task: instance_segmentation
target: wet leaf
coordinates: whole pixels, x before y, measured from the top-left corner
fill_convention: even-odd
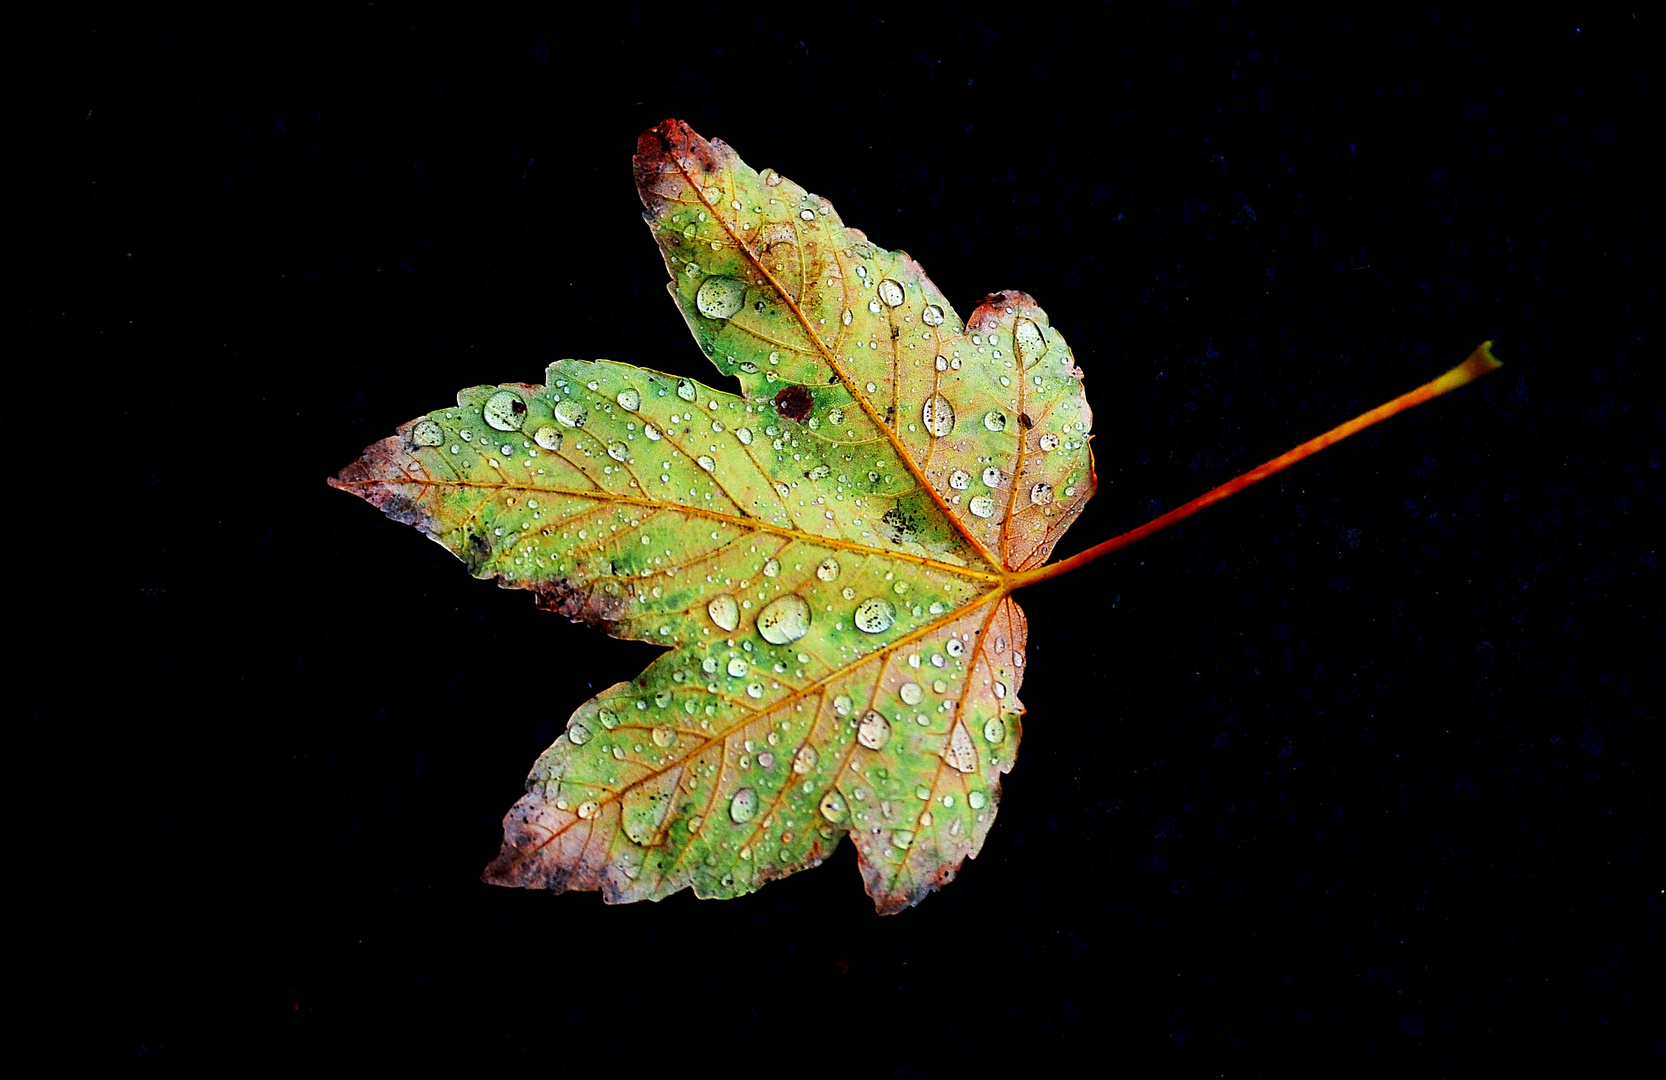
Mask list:
[[[699,897],[733,897],[823,860],[847,833],[855,841],[866,886],[881,913],[904,909],[947,881],[982,847],[1019,745],[1026,620],[1011,595],[1017,573],[1041,565],[1094,490],[1089,411],[1071,352],[1044,312],[1022,292],[992,293],[963,321],[915,262],[844,225],[830,203],[771,171],[754,172],[726,146],[669,120],[641,136],[634,167],[649,226],[667,261],[671,292],[703,351],[740,394],[625,364],[566,360],[550,365],[543,385],[478,386],[372,447],[333,481],[449,548],[478,576],[533,591],[540,606],[668,650],[635,680],[614,686],[581,705],[530,773],[526,796],[506,815],[504,848],[485,876],[498,884],[602,891],[611,902],[661,898],[691,886]]]

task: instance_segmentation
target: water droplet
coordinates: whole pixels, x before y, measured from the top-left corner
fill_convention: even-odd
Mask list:
[[[841,567],[835,558],[828,557],[819,564],[816,570],[816,576],[821,580],[830,582],[838,579]]]
[[[838,823],[846,816],[847,808],[844,799],[836,792],[830,792],[821,800],[819,808],[821,813],[829,822]]]
[[[750,821],[756,812],[758,804],[757,796],[752,788],[741,788],[733,795],[729,808],[730,817],[737,823],[744,823]]]
[[[983,730],[986,741],[992,744],[1000,743],[1006,736],[1006,725],[1000,716],[995,716],[987,720]]]
[[[940,372],[948,370],[948,360],[944,357],[940,355],[935,358],[934,365],[936,370]]]
[[[944,324],[945,318],[942,308],[934,304],[927,304],[922,313],[922,322],[929,327],[936,327]]]
[[[862,601],[856,608],[853,620],[858,629],[867,634],[879,634],[891,628],[895,621],[895,609],[889,601],[880,597],[872,597]]]
[[[763,574],[767,577],[775,577],[779,575],[781,567],[779,561],[773,558],[769,558],[765,563],[762,569]]]
[[[749,428],[736,428],[735,435],[743,445],[750,445],[753,438],[753,434]]]
[[[574,745],[582,746],[592,738],[594,733],[588,724],[582,720],[574,720],[567,729],[567,736]]]
[[[1003,411],[997,410],[990,410],[984,417],[984,424],[987,429],[993,432],[1003,432],[1007,424],[1007,418]]]
[[[905,298],[903,285],[891,279],[884,279],[878,285],[878,296],[889,306],[894,308],[903,304]]]
[[[757,760],[759,767],[766,770],[772,768],[775,762],[775,757],[773,753],[767,751],[759,753]]]
[[[609,443],[607,450],[608,456],[614,460],[623,463],[628,461],[630,457],[628,448],[624,442],[614,441]]]
[[[877,300],[873,300],[868,303],[868,309],[871,314],[878,314],[883,310]]]
[[[739,607],[734,597],[726,594],[716,597],[708,603],[708,613],[714,623],[725,631],[732,631],[737,628],[739,616]]]
[[[597,717],[605,728],[612,730],[616,728],[619,722],[618,714],[606,709],[598,711]]]
[[[843,716],[848,716],[852,712],[854,703],[850,696],[841,694],[835,697],[834,702],[834,709],[837,714]]]
[[[862,717],[858,730],[858,740],[861,745],[872,750],[880,750],[891,736],[891,726],[889,721],[877,711],[870,710]]]
[[[831,474],[831,467],[825,464],[818,464],[812,468],[805,474],[808,479],[815,480],[824,479]]]
[[[661,725],[654,728],[652,737],[655,745],[663,748],[670,747],[676,740],[676,732],[671,726]]]
[[[587,819],[593,816],[599,808],[599,804],[593,800],[587,800],[579,805],[577,809],[578,816],[582,819]]]
[[[963,722],[956,722],[950,738],[950,742],[943,755],[945,762],[951,767],[962,773],[971,773],[975,768],[977,763],[976,752]]]
[[[1003,682],[995,681],[992,688],[994,695],[997,699],[1004,699],[1007,693],[1007,687]]]
[[[644,435],[651,441],[659,441],[663,436],[663,432],[655,425],[647,422],[644,426]]]
[[[813,211],[807,209],[800,212],[800,218],[804,221],[809,222],[815,220],[815,215]]]
[[[582,428],[588,420],[588,411],[577,401],[569,398],[558,403],[554,409],[554,416],[561,423],[569,427]]]
[[[743,659],[737,657],[731,659],[728,663],[726,669],[729,675],[737,678],[746,675],[748,670],[748,663]]]
[[[708,472],[713,472],[715,469],[715,460],[711,457],[707,455],[702,455],[696,458],[696,462],[700,468]]]
[[[727,320],[743,308],[747,286],[744,282],[731,278],[713,276],[705,279],[700,285],[695,298],[697,310],[706,318]]]
[[[982,474],[982,478],[985,484],[991,488],[997,488],[1005,482],[1006,478],[1005,474],[997,467],[992,466],[985,469]]]
[[[432,420],[425,419],[417,423],[413,428],[411,434],[411,442],[417,446],[440,446],[444,441],[444,431],[440,424]]]
[[[842,324],[846,326],[852,325],[853,317],[853,313],[848,308],[843,311],[841,318]]]
[[[1030,491],[1030,498],[1033,505],[1045,505],[1051,503],[1054,498],[1054,491],[1053,486],[1045,482],[1037,482]]]
[[[676,388],[676,394],[681,400],[692,402],[696,400],[697,396],[697,390],[695,385],[691,381],[684,379],[680,379]]]
[[[984,793],[979,790],[974,790],[968,793],[967,800],[969,806],[975,810],[982,809],[986,804],[986,798]]]
[[[917,683],[909,682],[902,685],[899,690],[899,695],[905,703],[912,706],[917,705],[923,700],[924,693],[922,688]]]
[[[616,397],[617,403],[623,408],[629,411],[637,411],[641,405],[641,395],[639,391],[633,388],[627,387],[619,392]]]
[[[987,494],[979,494],[971,498],[968,502],[968,508],[974,516],[985,519],[992,517],[996,509],[996,505],[993,499]]]
[[[763,694],[763,688],[761,684],[757,683],[752,683],[747,686],[746,691],[749,696],[755,699],[760,699]]]
[[[777,645],[788,644],[805,636],[809,631],[812,615],[808,602],[796,594],[786,594],[769,603],[759,614],[756,621],[758,632],[767,642]]]
[[[905,830],[896,830],[891,835],[891,841],[894,846],[900,849],[906,849],[911,845],[915,838],[915,833]]]
[[[813,771],[818,761],[818,752],[807,743],[798,752],[794,759],[792,768],[794,773],[801,775],[806,775]]]
[[[1037,324],[1030,319],[1019,319],[1015,327],[1014,342],[1020,357],[1026,366],[1040,358],[1046,350],[1045,336]]]
[[[1057,434],[1049,432],[1041,436],[1037,443],[1044,452],[1050,452],[1058,448],[1060,444],[1060,439]]]
[[[962,470],[956,469],[949,475],[949,483],[952,488],[956,490],[967,490],[970,484],[971,476]]]
[[[509,391],[500,391],[487,400],[482,410],[484,419],[493,428],[500,431],[519,431],[525,422],[527,407],[519,395]]]
[[[922,421],[927,431],[935,437],[940,438],[947,436],[952,432],[955,422],[955,415],[953,407],[941,394],[934,394],[922,407]]]
[[[828,412],[827,417],[829,424],[833,426],[841,426],[845,420],[845,413],[843,409],[835,408]]]

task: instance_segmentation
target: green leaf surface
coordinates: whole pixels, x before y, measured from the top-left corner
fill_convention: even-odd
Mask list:
[[[1033,300],[1019,292],[992,293],[964,323],[911,257],[874,246],[821,199],[771,171],[752,171],[728,147],[669,120],[641,136],[634,166],[648,224],[666,259],[671,292],[704,353],[741,394],[625,364],[564,360],[549,366],[544,384],[477,387],[376,444],[332,481],[448,547],[478,576],[533,591],[540,606],[668,650],[639,676],[585,701],[534,767],[485,879],[510,886],[601,890],[609,902],[662,898],[689,886],[701,897],[733,897],[823,860],[847,833],[856,843],[866,887],[881,912],[900,911],[945,882],[982,846],[1019,745],[1025,618],[1011,596],[1018,573],[1041,565],[1094,490],[1089,411],[1070,349]]]

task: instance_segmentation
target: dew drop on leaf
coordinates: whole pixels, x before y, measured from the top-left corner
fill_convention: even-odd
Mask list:
[[[796,594],[786,594],[769,603],[759,614],[756,621],[758,632],[767,642],[777,645],[788,644],[798,640],[808,633],[812,618],[810,606],[806,600]]]
[[[837,579],[840,573],[840,565],[834,557],[828,557],[817,566],[816,575],[820,580],[830,582]]]
[[[1019,319],[1015,328],[1014,343],[1022,362],[1027,366],[1040,358],[1046,350],[1045,337],[1037,324],[1029,319]]]
[[[1007,416],[1001,410],[991,410],[984,416],[984,425],[990,432],[1001,432],[1005,430],[1007,423]]]
[[[986,721],[983,730],[986,741],[992,744],[998,744],[1005,738],[1006,732],[1005,724],[1001,717],[995,716]]]
[[[1053,486],[1045,482],[1038,482],[1031,488],[1030,495],[1031,504],[1040,506],[1050,504],[1054,498],[1054,491]]]
[[[995,513],[996,505],[993,499],[988,494],[979,494],[971,498],[968,502],[968,508],[972,514],[979,518],[988,519]]]
[[[617,393],[616,400],[620,407],[633,412],[639,410],[641,405],[641,395],[639,391],[633,388],[627,387]]]
[[[444,442],[444,431],[440,424],[432,420],[422,420],[414,426],[411,433],[411,440],[414,445],[427,447],[438,446]]]
[[[743,787],[736,792],[730,802],[729,811],[731,819],[737,823],[744,823],[750,821],[756,813],[758,802],[757,797],[753,789],[748,787]]]
[[[563,436],[559,429],[552,425],[543,425],[537,429],[534,435],[534,440],[539,446],[552,451],[557,451],[562,447]]]
[[[899,689],[899,695],[905,703],[912,706],[917,705],[923,700],[923,690],[917,683],[909,682],[902,685]]]
[[[858,730],[858,740],[861,745],[871,750],[880,750],[891,737],[891,723],[878,711],[870,710],[862,717]]]
[[[553,411],[556,419],[561,423],[569,427],[582,428],[589,419],[588,411],[576,400],[570,398],[557,403]]]
[[[940,394],[933,394],[922,407],[922,421],[927,431],[936,438],[945,437],[951,433],[955,424],[955,413],[953,407],[947,399]]]
[[[695,385],[688,380],[679,380],[677,385],[676,392],[677,396],[682,400],[692,402],[696,400],[697,392]]]
[[[980,790],[973,790],[968,794],[967,799],[968,804],[972,809],[977,810],[982,809],[986,804],[986,798],[984,792]]]
[[[702,281],[695,298],[697,310],[707,318],[727,320],[740,311],[744,304],[747,286],[744,282],[732,278],[713,276]]]
[[[794,759],[792,767],[794,773],[800,775],[806,775],[813,771],[817,763],[818,753],[811,745],[805,744],[798,752]]]
[[[858,629],[867,634],[879,634],[891,628],[895,621],[895,609],[889,601],[880,597],[872,597],[862,601],[856,608],[853,620]]]
[[[574,720],[567,729],[567,736],[574,745],[582,746],[593,737],[593,731],[584,720]]]
[[[519,395],[509,391],[499,391],[488,399],[482,411],[484,419],[493,428],[500,431],[519,431],[525,422],[527,407]]]
[[[819,810],[823,817],[830,822],[837,824],[843,820],[847,812],[847,807],[843,798],[836,792],[830,792],[820,801]]]
[[[879,297],[890,307],[899,307],[904,301],[904,290],[901,284],[891,279],[885,279],[880,282],[878,288]]]
[[[707,607],[708,613],[714,623],[725,631],[734,631],[738,625],[739,617],[739,608],[734,596],[723,594],[711,600]]]
[[[928,327],[937,327],[942,325],[945,320],[942,308],[934,304],[927,304],[922,313],[922,320]]]

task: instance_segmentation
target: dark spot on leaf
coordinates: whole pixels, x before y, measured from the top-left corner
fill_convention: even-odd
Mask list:
[[[1034,424],[1033,420],[1025,413],[1021,412],[1019,418],[1021,423],[1026,430],[1033,428]]]
[[[802,386],[794,385],[783,388],[775,397],[775,405],[780,415],[788,419],[801,422],[809,417],[814,405],[814,398],[810,391]]]
[[[512,400],[511,405],[511,412],[518,416],[527,413],[527,406],[522,400],[517,397]]]

